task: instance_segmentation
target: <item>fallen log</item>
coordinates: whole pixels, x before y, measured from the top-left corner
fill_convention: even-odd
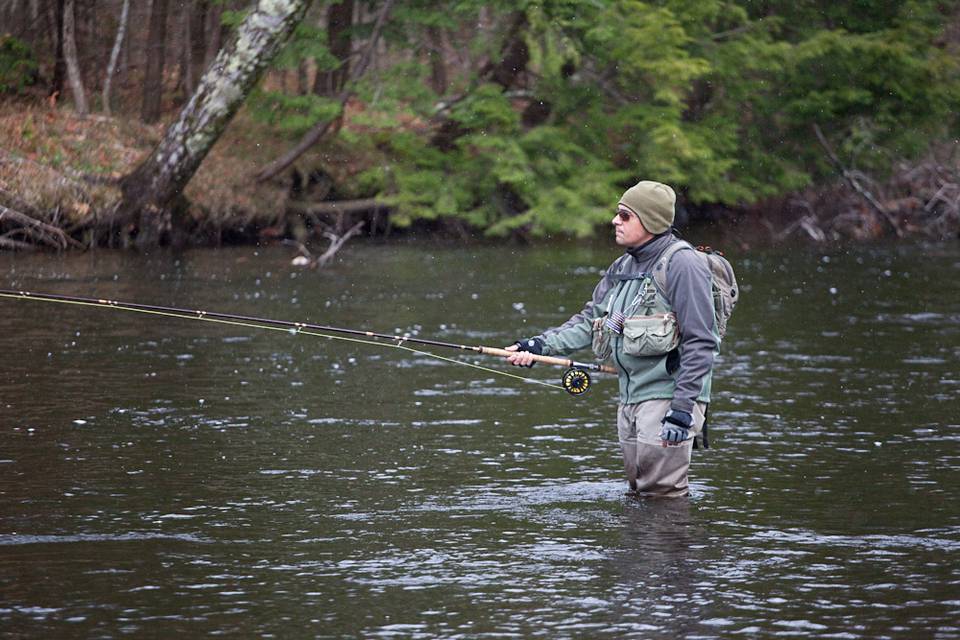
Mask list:
[[[315,202],[311,203],[292,201],[287,206],[290,211],[305,215],[328,215],[370,213],[382,212],[392,207],[388,204],[375,198],[366,198],[353,200]]]

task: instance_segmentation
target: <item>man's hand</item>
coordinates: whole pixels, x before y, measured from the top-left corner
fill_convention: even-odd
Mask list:
[[[689,430],[694,422],[691,414],[686,412],[671,409],[665,414],[662,424],[660,435],[663,447],[672,446],[678,446],[688,439],[689,435]]]
[[[509,346],[504,349],[515,353],[507,357],[507,361],[514,366],[530,367],[534,366],[535,362],[532,355],[542,355],[543,341],[538,338],[528,338],[517,342]]]

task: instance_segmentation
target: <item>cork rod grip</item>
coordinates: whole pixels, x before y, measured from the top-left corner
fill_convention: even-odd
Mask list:
[[[575,367],[577,363],[569,359],[543,355],[531,354],[534,361],[546,364],[568,367]],[[483,354],[503,357],[507,357],[517,352],[499,348],[481,346],[477,348]],[[617,374],[617,371],[613,367],[606,365],[599,365],[598,370],[607,373]]]

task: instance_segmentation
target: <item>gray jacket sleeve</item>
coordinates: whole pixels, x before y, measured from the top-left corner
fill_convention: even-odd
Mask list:
[[[559,326],[545,331],[539,336],[544,342],[543,355],[565,355],[590,346],[592,342],[592,322],[599,314],[598,308],[608,295],[613,286],[614,281],[609,274],[615,273],[618,265],[619,258],[607,270],[604,276],[596,286],[590,299],[585,305],[581,311]]]
[[[710,272],[705,263],[692,250],[682,250],[673,255],[667,268],[667,296],[673,307],[681,333],[679,349],[680,357],[675,389],[671,405],[672,409],[691,413],[697,398],[702,391],[707,376],[712,369],[719,345],[714,329],[715,324]]]

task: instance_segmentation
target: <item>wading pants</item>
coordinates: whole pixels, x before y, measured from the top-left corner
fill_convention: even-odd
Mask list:
[[[642,495],[665,497],[677,497],[688,495],[688,470],[691,457],[693,437],[701,432],[704,423],[706,404],[697,402],[693,412],[693,424],[687,440],[676,446],[663,447],[660,435],[662,420],[671,405],[670,399],[655,399],[636,404],[624,404],[618,406],[618,434],[624,460],[624,466],[630,488]]]

